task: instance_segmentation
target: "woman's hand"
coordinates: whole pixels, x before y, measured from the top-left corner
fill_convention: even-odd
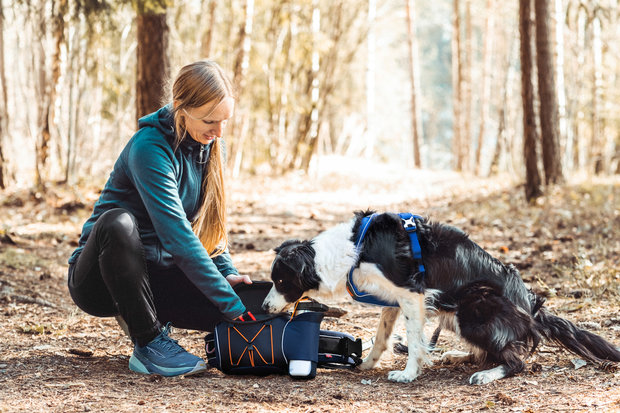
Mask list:
[[[226,277],[226,279],[232,287],[242,282],[246,284],[252,284],[252,281],[248,275],[230,274]]]

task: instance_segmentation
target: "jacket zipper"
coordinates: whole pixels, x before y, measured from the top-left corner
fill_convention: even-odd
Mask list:
[[[203,144],[200,145],[199,159],[199,163],[203,163],[203,154],[205,149],[205,145]]]

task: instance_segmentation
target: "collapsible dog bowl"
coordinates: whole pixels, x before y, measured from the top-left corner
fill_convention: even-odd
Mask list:
[[[272,281],[253,281],[252,285],[243,283],[235,285],[234,290],[240,298],[248,311],[252,312],[255,315],[267,313],[262,308],[262,303],[273,285]]]

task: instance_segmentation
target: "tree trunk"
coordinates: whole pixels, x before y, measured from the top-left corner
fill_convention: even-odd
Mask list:
[[[301,166],[304,171],[308,171],[312,157],[316,150],[318,141],[319,111],[319,73],[320,65],[319,44],[320,22],[321,13],[318,0],[313,0],[312,29],[312,70],[310,88],[310,97],[311,103],[310,118],[305,121],[309,124],[306,126],[306,134],[308,142],[308,147],[301,159]],[[340,23],[340,19],[343,8],[342,2],[339,2],[336,8],[337,17],[335,26],[339,31]],[[328,92],[324,90],[324,96],[328,96]],[[339,47],[337,41],[334,46],[335,48]]]
[[[279,97],[277,119],[278,120],[277,127],[276,141],[277,145],[277,156],[275,160],[277,167],[280,171],[284,170],[289,153],[282,148],[289,148],[285,143],[287,139],[290,115],[288,110],[289,100],[290,86],[292,82],[292,55],[297,43],[297,20],[295,17],[290,19],[288,30],[283,42],[283,50],[286,50],[285,57],[282,68],[282,77]]]
[[[545,181],[546,185],[561,183],[563,179],[558,132],[559,128],[557,97],[555,82],[554,59],[549,28],[550,16],[548,4],[549,0],[535,0],[536,26],[536,53],[540,107],[540,121],[542,137],[542,157],[545,175]]]
[[[506,120],[508,115],[507,113],[512,99],[512,87],[516,73],[513,62],[517,59],[516,53],[517,53],[516,41],[517,39],[515,35],[510,35],[508,42],[504,41],[503,47],[508,49],[503,69],[503,79],[501,85],[501,89],[499,105],[497,141],[489,170],[489,175],[497,174],[500,170],[500,161],[502,153],[506,154],[506,158],[510,160],[510,154],[508,153],[509,141],[507,124]]]
[[[472,129],[471,124],[473,109],[473,95],[472,91],[473,73],[473,32],[471,10],[472,4],[472,0],[465,0],[465,36],[464,59],[464,69],[465,77],[463,78],[464,92],[463,103],[464,107],[463,126],[464,131],[461,138],[462,170],[467,171],[471,171],[471,165],[470,152],[472,144]]]
[[[136,89],[136,112],[137,120],[146,115],[155,111],[160,108],[164,94],[164,87],[169,77],[169,62],[167,53],[169,29],[166,20],[166,12],[140,10],[137,16],[137,66]]]
[[[376,85],[376,32],[375,28],[376,20],[376,0],[368,0],[368,12],[367,25],[368,27],[367,42],[366,77],[366,119],[367,123],[366,128],[365,157],[370,158],[374,151],[374,144],[376,140],[376,95],[375,91]]]
[[[605,156],[603,130],[601,111],[602,101],[602,59],[601,25],[599,17],[595,14],[592,20],[592,51],[593,55],[592,84],[591,125],[592,129],[590,148],[590,160],[593,164],[594,173],[599,174],[605,172],[607,168]]]
[[[574,109],[571,111],[573,144],[573,164],[577,169],[581,169],[585,168],[586,160],[586,145],[584,137],[585,133],[583,120],[586,116],[581,99],[571,99],[571,107]],[[588,19],[587,12],[584,7],[579,7],[577,11],[576,22],[576,52],[576,67],[572,70],[584,70],[587,59],[586,54],[590,48],[587,42],[586,28]],[[574,85],[573,85],[575,96],[582,96],[586,94],[585,76],[577,76],[574,80]]]
[[[406,0],[407,24],[407,35],[409,50],[409,73],[411,92],[411,117],[412,137],[413,151],[414,167],[421,168],[420,144],[421,134],[421,119],[420,108],[417,101],[417,96],[419,89],[418,75],[419,71],[417,38],[414,27],[415,5],[413,0]]]
[[[481,107],[481,111],[476,150],[475,157],[475,170],[477,175],[481,175],[481,159],[482,149],[484,142],[485,125],[489,122],[490,94],[493,48],[493,42],[495,37],[494,28],[494,19],[493,0],[487,0],[485,9],[486,19],[483,52],[483,69],[481,77],[482,83],[482,97],[480,103]]]
[[[249,63],[249,55],[251,47],[251,40],[254,12],[254,0],[245,0],[243,11],[244,18],[243,22],[240,26],[238,35],[235,46],[236,53],[233,70],[233,82],[237,95],[242,96],[245,83],[245,77]]]
[[[521,72],[522,94],[523,107],[524,159],[526,170],[526,174],[525,195],[527,200],[531,202],[543,194],[540,187],[541,181],[537,164],[537,148],[538,138],[536,128],[535,114],[534,109],[534,94],[532,80],[531,18],[531,0],[519,0],[520,44]]]
[[[563,164],[567,170],[572,170],[572,140],[569,134],[567,123],[567,113],[566,90],[564,71],[564,50],[565,46],[564,37],[564,29],[565,25],[564,21],[565,9],[563,5],[563,0],[554,0],[555,7],[554,14],[555,27],[556,63],[556,80],[558,103],[559,130],[558,131],[560,143],[560,148],[564,148]]]
[[[461,57],[461,25],[459,0],[453,0],[453,29],[451,45],[452,58],[452,78],[453,100],[453,142],[452,142],[454,158],[454,169],[458,171],[463,171],[463,160],[461,148],[462,146],[462,112],[463,90],[462,81],[463,79]]]
[[[39,190],[43,190],[49,154],[49,149],[51,137],[50,132],[50,113],[53,100],[53,95],[55,87],[52,87],[48,78],[45,40],[47,32],[48,21],[46,18],[46,5],[44,1],[36,10],[36,43],[36,53],[35,76],[37,76],[37,93],[40,97],[37,114],[37,127],[35,157],[35,187]]]
[[[82,35],[82,22],[78,15],[73,19],[74,25],[74,29],[68,42],[69,45],[67,53],[67,81],[68,95],[67,110],[68,114],[67,137],[65,173],[64,181],[68,184],[72,184],[74,179],[75,165],[76,134],[77,124],[75,121],[79,115],[79,105],[76,105],[76,89],[78,94],[80,93],[81,76],[79,68],[81,63],[79,57],[81,52],[80,47],[80,39]]]
[[[5,130],[8,130],[8,101],[6,89],[7,85],[5,73],[4,58],[4,17],[3,0],[0,0],[0,88],[2,92],[2,99],[0,102],[0,189],[5,189],[7,184],[6,180],[6,165],[4,156]]]
[[[217,4],[217,0],[207,0],[206,12],[204,12],[205,18],[205,28],[202,35],[201,40],[201,54],[202,58],[206,58],[210,57],[213,38],[213,35],[216,22],[215,17],[215,13]]]
[[[239,29],[239,33],[235,45],[236,54],[233,65],[233,84],[239,101],[242,97],[245,86],[245,79],[249,62],[249,58],[251,47],[251,38],[254,14],[254,0],[247,0],[244,4],[243,11],[244,20]],[[233,176],[237,176],[240,171],[240,167],[242,160],[244,147],[245,137],[241,135],[245,129],[243,123],[246,117],[239,113],[240,116],[235,116],[234,122],[230,127],[229,133],[235,137],[235,141],[231,142],[230,149],[230,160],[233,166],[232,171]]]
[[[3,2],[4,1],[0,0],[0,87],[2,91],[2,105],[5,111],[5,116],[3,119],[4,123],[4,127],[8,130],[9,126],[9,121],[8,112],[8,95],[6,74],[5,63],[5,55],[4,32],[4,9]]]

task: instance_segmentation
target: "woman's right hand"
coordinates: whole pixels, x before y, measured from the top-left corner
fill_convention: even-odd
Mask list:
[[[230,274],[226,277],[226,279],[232,287],[243,282],[243,283],[248,284],[252,284],[252,281],[248,275]]]

